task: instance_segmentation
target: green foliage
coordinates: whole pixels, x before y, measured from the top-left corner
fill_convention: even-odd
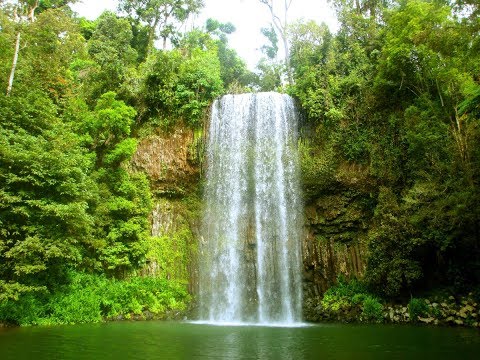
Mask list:
[[[323,24],[319,26],[313,22],[304,23],[299,22],[292,24],[291,37],[291,65],[294,71],[295,86],[291,87],[290,92],[299,99],[309,118],[314,121],[319,121],[328,115],[327,122],[335,124],[344,117],[341,111],[335,108],[334,100],[335,94],[332,93],[336,86],[335,81],[331,74],[335,66],[335,60],[333,53],[333,47],[332,36],[327,26]]]
[[[129,135],[133,124],[136,113],[135,109],[127,105],[122,101],[116,100],[116,94],[113,92],[107,92],[99,98],[95,107],[95,114],[96,116],[93,123],[89,125],[92,138],[96,140],[95,143],[101,146],[110,146],[121,139]]]
[[[150,277],[137,277],[126,280],[107,279],[103,276],[78,273],[69,273],[70,281],[52,294],[26,295],[17,300],[12,300],[0,303],[0,320],[21,325],[71,324],[100,322],[109,319],[131,318],[133,316],[145,317],[147,313],[158,318],[163,318],[167,312],[180,312],[185,310],[190,298],[184,287],[176,282]]]
[[[255,86],[258,91],[275,91],[282,92],[282,77],[284,73],[284,64],[280,62],[275,61],[262,58],[257,66],[256,78],[254,82]]]
[[[187,281],[189,276],[188,267],[191,260],[189,256],[191,251],[190,247],[194,244],[193,237],[190,229],[184,228],[181,230],[177,231],[173,234],[159,237],[155,237],[149,240],[149,251],[147,254],[147,261],[154,262],[159,269],[160,269],[159,274],[162,278],[173,279],[177,279]]]
[[[176,33],[175,22],[183,22],[187,20],[190,15],[198,13],[203,6],[203,2],[200,0],[140,0],[121,0],[118,8],[130,14],[138,20],[147,24],[152,34],[150,40],[152,44],[149,46],[153,46],[153,41],[155,38],[154,33],[158,30],[162,38],[168,38]]]
[[[269,40],[270,44],[266,45],[263,45],[261,48],[262,52],[270,59],[274,59],[277,55],[278,51],[278,37],[272,25],[270,28],[262,28],[261,31],[262,35],[263,35]]]
[[[362,166],[371,177],[368,184],[359,182],[378,201],[369,205],[374,216],[368,220],[368,246],[366,280],[371,289],[384,296],[396,297],[426,286],[452,285],[460,293],[480,282],[478,239],[480,206],[475,203],[479,198],[479,161],[478,95],[479,53],[477,7],[470,7],[472,16],[458,16],[465,8],[466,2],[458,2],[453,10],[446,2],[415,0],[390,3],[374,2],[366,3],[340,0],[334,2],[341,25],[335,36],[323,25],[301,22],[291,25],[291,62],[295,83],[289,89],[305,110],[310,140],[302,149],[302,170],[307,196],[314,196],[331,189],[345,166]]]
[[[349,281],[342,277],[338,277],[336,285],[328,289],[325,295],[329,295],[337,297],[345,297],[354,299],[355,295],[367,293],[367,289],[364,284],[360,281],[356,279],[352,279]]]
[[[114,149],[107,153],[104,158],[104,162],[105,166],[110,167],[117,166],[126,161],[131,159],[135,152],[137,148],[137,140],[132,138],[128,138],[121,141],[116,145]]]
[[[159,199],[155,201],[155,208],[158,213],[168,213],[173,217],[169,220],[171,224],[157,229],[158,233],[148,239],[148,250],[146,256],[146,269],[150,274],[154,274],[163,279],[173,279],[188,284],[192,268],[196,262],[198,247],[197,239],[192,231],[191,223],[200,221],[201,213],[201,200],[196,194],[192,194],[180,200],[174,199]]]
[[[419,317],[423,317],[427,315],[428,315],[428,311],[429,309],[427,304],[423,299],[415,298],[411,298],[410,302],[408,304],[408,310],[410,317],[411,321],[417,321]]]
[[[422,272],[421,265],[416,259],[416,251],[423,243],[409,223],[408,218],[399,206],[396,196],[387,188],[381,188],[379,193],[378,204],[375,211],[374,224],[369,232],[369,249],[370,253],[368,258],[366,279],[370,286],[383,295],[392,296],[396,295],[405,287],[411,287],[417,279],[421,278]]]
[[[92,166],[90,159],[79,146],[76,136],[58,119],[54,104],[42,93],[34,92],[23,98],[0,96],[0,224],[2,229],[0,233],[0,277],[8,298],[17,298],[19,293],[40,289],[50,288],[63,281],[63,270],[66,266],[78,264],[82,257],[82,245],[93,224],[92,216],[88,211],[88,205],[91,198],[91,190],[95,191],[95,185],[88,176]]]
[[[220,75],[222,79],[224,87],[229,91],[226,92],[231,93],[230,90],[235,87],[240,88],[235,92],[244,92],[252,79],[253,75],[247,68],[245,62],[239,57],[234,49],[229,48],[227,35],[231,34],[236,30],[233,24],[229,23],[222,23],[213,19],[208,19],[205,26],[205,31],[204,36],[208,37],[210,42],[217,48],[217,54],[220,64]],[[186,35],[187,39],[191,34],[195,34],[194,30]]]
[[[83,39],[76,25],[64,9],[51,9],[43,12],[38,15],[35,22],[24,26],[14,25],[13,21],[7,25],[7,33],[1,33],[0,38],[8,36],[10,41],[6,44],[5,55],[9,54],[8,59],[4,59],[6,68],[2,74],[2,93],[4,93],[4,87],[7,83],[9,73],[11,69],[15,41],[13,37],[19,31],[21,35],[21,47],[14,79],[12,94],[19,96],[33,89],[41,90],[57,103],[72,92],[72,75],[69,71],[70,63],[84,56]]]
[[[211,101],[222,93],[223,86],[220,74],[220,65],[214,49],[205,51],[197,48],[192,50],[190,54],[183,55],[181,51],[177,50],[159,52],[147,73],[144,94],[149,118],[161,117],[164,125],[168,126],[178,119],[182,119],[189,125],[193,127],[198,126],[203,118],[206,110]]]
[[[369,322],[381,322],[383,319],[383,305],[375,298],[371,296],[366,296],[363,301],[362,310],[362,319],[363,319]]]
[[[129,69],[133,67],[136,63],[138,55],[136,50],[132,47],[133,37],[132,27],[127,19],[117,17],[113,12],[105,12],[100,16],[96,22],[96,27],[91,36],[88,42],[88,52],[93,61],[86,64],[86,67],[81,71],[87,74],[86,80],[86,84],[89,89],[89,98],[93,100],[98,98],[102,94],[112,91],[118,91],[122,84],[127,80]]]
[[[297,146],[300,154],[300,163],[303,187],[305,192],[308,196],[314,196],[331,189],[335,181],[334,175],[338,165],[338,161],[337,154],[335,150],[338,139],[333,137],[320,140],[326,133],[320,130],[318,135],[312,139],[302,139]]]
[[[378,299],[370,294],[363,283],[355,279],[353,279],[348,282],[344,279],[340,277],[337,281],[337,284],[326,291],[321,302],[323,308],[327,311],[335,313],[341,312],[352,313],[359,313],[361,321],[368,322],[381,322],[383,319],[383,306]]]

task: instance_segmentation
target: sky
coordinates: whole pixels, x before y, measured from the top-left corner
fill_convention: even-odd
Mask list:
[[[265,5],[260,4],[259,0],[205,0],[205,6],[201,13],[192,23],[197,26],[203,26],[207,18],[213,18],[221,22],[232,22],[236,28],[236,32],[229,36],[229,45],[237,51],[238,55],[246,61],[249,68],[253,70],[261,57],[260,47],[268,41],[260,32],[261,27],[268,27],[271,20],[270,13]],[[293,0],[289,13],[289,21],[291,22],[297,19],[314,20],[318,23],[325,22],[332,31],[337,31],[338,25],[333,10],[326,0]],[[79,15],[91,19],[95,19],[105,10],[116,10],[117,0],[81,0],[76,4],[71,6]]]

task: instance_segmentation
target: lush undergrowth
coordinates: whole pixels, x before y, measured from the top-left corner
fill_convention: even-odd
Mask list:
[[[90,323],[100,322],[105,320],[138,319],[174,317],[186,310],[190,297],[186,290],[184,285],[174,281],[150,277],[140,277],[124,280],[109,279],[103,276],[79,273],[72,273],[70,284],[59,287],[53,294],[39,293],[25,295],[16,301],[12,300],[0,304],[0,322],[24,326],[31,325],[44,325]]]
[[[433,293],[425,293],[420,297],[389,299],[375,296],[366,285],[364,280],[353,279],[348,281],[340,277],[335,285],[328,289],[322,297],[308,299],[305,304],[304,313],[306,320],[316,322],[328,321],[354,323],[409,323],[438,325],[461,326],[480,327],[479,292],[475,291],[465,294],[453,296],[451,290],[447,289]]]
[[[343,279],[339,279],[338,284],[328,289],[320,303],[325,311],[331,313],[342,313],[351,317],[357,318],[361,321],[370,322],[380,322],[383,318],[382,314],[383,306],[379,299],[370,293],[368,291],[364,284],[354,279],[352,281],[348,282]]]

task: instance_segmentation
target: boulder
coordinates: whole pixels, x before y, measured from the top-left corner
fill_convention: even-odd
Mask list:
[[[419,321],[426,324],[430,324],[434,322],[436,320],[433,317],[423,318],[419,316],[418,317],[418,321]]]

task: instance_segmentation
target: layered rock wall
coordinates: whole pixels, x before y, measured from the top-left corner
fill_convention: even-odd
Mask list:
[[[188,278],[190,291],[195,292],[198,274],[196,258],[200,236],[201,208],[201,193],[199,189],[201,178],[202,151],[204,144],[204,135],[182,126],[178,126],[170,132],[151,135],[141,140],[131,165],[135,170],[145,172],[149,178],[154,196],[154,205],[151,217],[151,236],[159,241],[153,245],[161,250],[151,255],[143,272],[169,278]],[[369,204],[371,200],[371,184],[365,169],[344,164],[338,167],[329,185],[317,191],[305,191],[305,234],[303,243],[304,285],[305,298],[309,298],[321,295],[336,282],[338,276],[362,278],[365,270],[367,249],[365,238],[371,216]]]
[[[148,176],[153,196],[153,209],[150,216],[151,230],[151,236],[146,266],[141,270],[144,275],[152,275],[188,283],[189,291],[194,294],[198,281],[197,256],[198,242],[200,231],[200,201],[199,188],[201,169],[201,146],[203,142],[202,134],[180,125],[169,131],[150,135],[142,139],[139,144],[131,164],[134,171],[144,172]]]
[[[344,165],[339,167],[328,188],[313,192],[306,191],[305,205],[305,237],[303,245],[304,279],[304,289],[305,297],[309,298],[322,295],[329,287],[336,283],[338,277],[342,276],[346,278],[361,278],[365,273],[367,252],[366,237],[371,216],[371,185],[368,177],[363,169]]]

